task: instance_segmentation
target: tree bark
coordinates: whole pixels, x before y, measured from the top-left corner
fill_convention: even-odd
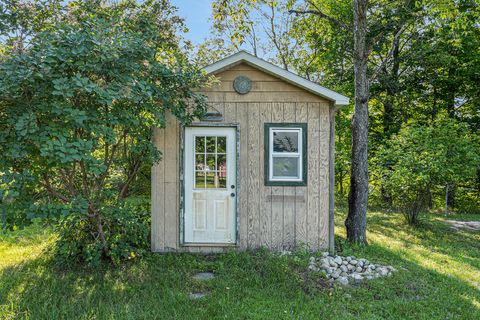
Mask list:
[[[354,14],[354,64],[355,86],[355,108],[352,123],[352,154],[351,177],[349,200],[349,209],[347,218],[345,222],[348,240],[357,243],[366,243],[366,221],[368,198],[368,113],[369,83],[367,75],[368,52],[366,39],[367,33],[367,16],[368,0],[353,0]]]

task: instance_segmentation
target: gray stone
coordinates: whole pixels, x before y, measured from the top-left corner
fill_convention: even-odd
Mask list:
[[[330,254],[326,251],[324,252],[322,252],[322,257],[328,257],[329,255]]]
[[[359,273],[363,271],[364,270],[360,267],[358,267],[354,270],[358,273]]]
[[[335,263],[340,264],[342,264],[342,258],[340,256],[336,256],[334,259]]]
[[[347,262],[349,262],[353,259],[349,256],[347,256],[346,259]]]
[[[341,272],[340,276],[343,277],[349,276],[348,275],[348,273],[346,272]]]
[[[337,280],[337,282],[341,284],[343,286],[347,286],[349,283],[348,278],[346,277],[339,277]]]
[[[310,264],[308,268],[310,271],[318,272],[319,270],[319,268],[314,264]]]
[[[348,265],[348,261],[344,260],[342,261],[342,265]]]
[[[349,260],[349,264],[353,265],[357,265],[358,261],[353,259],[350,261]]]
[[[364,262],[360,260],[359,260],[357,264],[357,267],[359,267],[363,268],[364,264]]]
[[[202,293],[190,293],[189,298],[193,300],[197,300],[205,297],[208,294]]]
[[[386,276],[389,272],[387,268],[383,267],[379,267],[377,270],[377,274],[380,276]]]
[[[202,281],[209,280],[213,279],[215,276],[213,273],[209,272],[203,272],[195,274],[192,278],[196,280]]]
[[[336,279],[340,276],[341,270],[336,270],[332,273],[332,277]]]
[[[355,283],[357,284],[362,282],[363,281],[363,277],[361,275],[357,274],[353,274],[352,277]]]
[[[387,269],[393,272],[397,272],[397,268],[396,270],[393,266],[387,266]]]
[[[345,265],[341,265],[340,268],[341,271],[346,272],[348,271],[348,269]]]
[[[309,263],[315,263],[316,262],[316,258],[314,257],[310,257],[309,261],[311,262]]]
[[[350,271],[355,269],[355,267],[353,265],[349,264],[348,266],[347,264],[347,269],[350,270]]]
[[[338,264],[336,262],[332,261],[330,261],[330,266],[336,268],[338,267]]]

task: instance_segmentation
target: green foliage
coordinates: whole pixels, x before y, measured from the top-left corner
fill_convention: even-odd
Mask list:
[[[117,221],[122,228],[129,228],[128,217],[122,203],[129,194],[129,186],[136,183],[138,172],[159,160],[161,153],[151,142],[153,126],[165,127],[165,113],[171,113],[182,123],[188,123],[206,112],[205,98],[193,90],[204,85],[207,79],[196,66],[189,63],[178,43],[177,30],[184,28],[182,20],[173,15],[175,9],[166,1],[122,1],[117,4],[92,0],[70,2],[67,6],[52,5],[49,19],[55,21],[55,28],[39,26],[31,29],[28,40],[19,51],[12,46],[0,64],[0,166],[2,191],[1,202],[16,209],[7,212],[7,227],[16,228],[28,223],[27,217],[52,206],[63,206],[63,210],[52,210],[51,214],[59,217],[71,214],[71,218],[62,218],[64,228],[78,226],[78,233],[69,238],[66,232],[60,232],[66,243],[79,241],[78,246],[89,245],[78,250],[68,249],[66,254],[74,256],[79,252],[86,252],[85,260],[97,261],[98,255],[116,260],[127,257],[126,252],[137,245],[140,234],[144,234],[144,228],[140,226],[141,219],[135,224],[139,229],[137,233],[129,229],[125,238],[121,234],[122,230],[114,227]],[[112,245],[124,242],[126,247]]]
[[[404,128],[397,134],[393,136],[385,148],[379,151],[377,157],[371,162],[381,169],[382,175],[377,177],[388,191],[394,206],[398,207],[405,215],[407,222],[411,224],[417,224],[419,214],[427,208],[432,200],[432,191],[445,186],[452,186],[475,178],[477,169],[480,165],[480,156],[477,151],[480,147],[478,138],[470,132],[469,128],[464,124],[450,120],[438,121],[431,125],[421,125],[415,122]]]
[[[122,204],[102,207],[102,221],[105,232],[105,237],[107,248],[107,257],[116,265],[125,260],[131,260],[142,256],[149,251],[150,217],[149,201],[145,199],[130,199]],[[82,264],[87,264],[91,266],[99,266],[104,258],[104,251],[103,244],[90,235],[96,233],[96,228],[82,210],[78,210],[62,218],[57,227],[58,239],[54,246],[54,251],[58,261],[63,265]]]
[[[472,135],[479,137],[480,127],[479,102],[480,35],[478,28],[480,13],[478,1],[418,1],[402,0],[388,1],[383,0],[370,3],[368,14],[368,35],[370,92],[369,107],[369,159],[376,159],[379,152],[386,148],[390,138],[412,122],[423,123],[427,126],[444,117],[467,124]],[[224,38],[249,48],[261,57],[268,59],[305,77],[351,97],[354,97],[353,60],[353,8],[351,0],[280,0],[276,1],[252,0],[215,0],[213,9],[214,27],[223,32]],[[353,109],[350,105],[338,112],[336,124],[336,179],[339,198],[345,198],[345,192],[348,188],[351,160],[351,124]],[[461,206],[471,212],[479,210],[480,192],[479,179],[457,180],[455,188],[456,207]],[[388,187],[383,184],[381,177],[385,169],[371,162],[370,169],[372,190],[371,205],[391,206]],[[273,37],[264,34],[264,29],[272,36],[271,21],[277,32],[278,39],[288,38],[289,46],[276,46]],[[434,195],[433,204],[440,203],[437,187],[429,188],[428,193]],[[471,152],[477,152],[471,144]],[[253,47],[251,38],[256,39]]]

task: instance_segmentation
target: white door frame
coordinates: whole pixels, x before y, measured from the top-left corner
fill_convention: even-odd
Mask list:
[[[187,127],[182,126],[180,132],[181,147],[180,162],[180,186],[181,190],[180,195],[180,219],[179,228],[180,244],[184,246],[212,245],[217,246],[233,245],[234,246],[239,244],[239,208],[240,186],[240,161],[239,156],[240,152],[239,137],[239,123],[224,123],[196,122]],[[228,184],[227,187],[228,192],[235,192],[234,203],[234,241],[232,242],[191,242],[186,235],[186,215],[185,211],[186,197],[186,187],[188,183],[185,165],[186,163],[186,128],[201,128],[207,130],[217,128],[230,128],[234,129],[234,158],[235,163],[234,176],[235,176],[234,181],[235,188],[233,191]]]

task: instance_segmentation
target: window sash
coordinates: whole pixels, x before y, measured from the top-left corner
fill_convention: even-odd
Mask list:
[[[291,128],[273,127],[269,129],[269,181],[285,181],[298,182],[303,181],[303,140],[303,129],[299,127],[300,128]],[[297,132],[297,140],[298,152],[274,152],[273,144],[275,132]],[[297,162],[297,176],[274,176],[273,171],[273,160],[274,156],[275,158],[282,157],[289,157],[298,159]]]

